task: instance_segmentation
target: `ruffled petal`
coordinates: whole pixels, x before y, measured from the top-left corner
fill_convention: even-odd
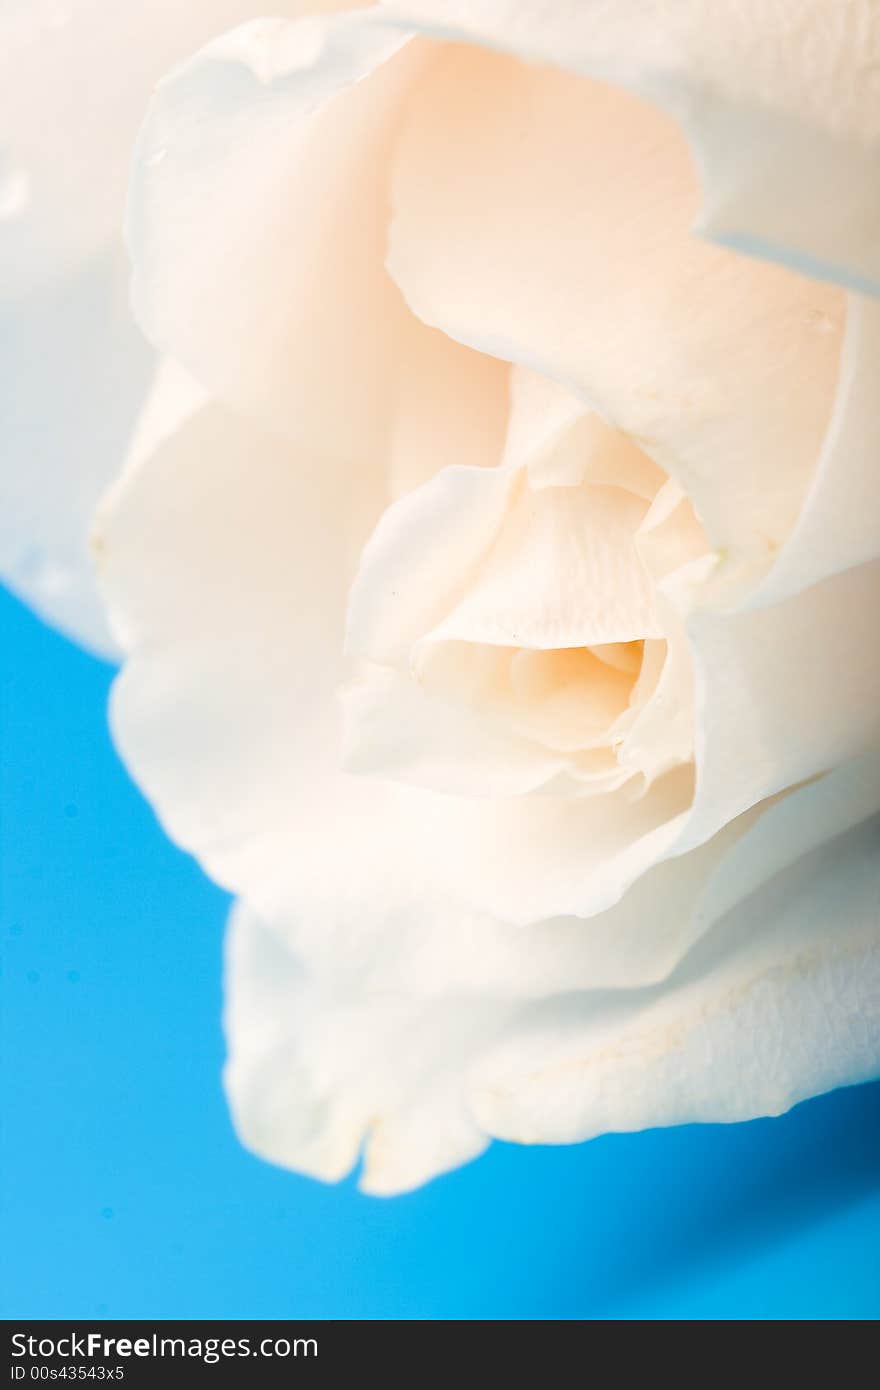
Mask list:
[[[501,722],[495,712],[434,696],[405,674],[384,667],[367,666],[344,693],[345,734],[343,748],[343,763],[350,772],[393,779],[463,796],[517,796],[565,780],[568,759]],[[601,780],[602,786],[613,790],[625,777],[613,768]]]
[[[801,860],[729,914],[659,991],[649,991],[634,1005],[614,1000],[592,1008],[588,999],[550,1002],[482,1059],[470,1078],[468,1097],[478,1120],[491,1134],[524,1142],[576,1142],[600,1133],[682,1123],[736,1121],[781,1113],[802,1099],[835,1087],[873,1078],[880,1068],[880,827],[876,818]]]
[[[343,1177],[364,1153],[360,1187],[374,1194],[400,1193],[477,1156],[489,1142],[466,1109],[459,1076],[473,1049],[492,1036],[511,1009],[499,1003],[452,1010],[446,1000],[435,1004],[331,988],[314,977],[255,916],[240,906],[233,914],[228,941],[226,1029],[231,1054],[224,1077],[236,1127],[243,1142],[267,1160],[331,1181]]]
[[[457,641],[545,649],[628,642],[661,635],[650,586],[635,549],[635,534],[646,509],[644,502],[616,488],[529,487],[521,472],[450,468],[388,509],[368,545],[350,598],[348,641],[350,650],[389,665],[408,665],[412,648],[419,642]]]
[[[795,523],[816,466],[835,395],[845,299],[841,290],[703,242],[690,231],[698,200],[696,172],[680,129],[664,112],[619,88],[475,48],[449,46],[423,75],[408,99],[392,154],[389,268],[416,314],[456,339],[553,377],[631,437],[686,489],[728,572],[761,578]]]
[[[0,306],[0,430],[3,461],[0,473],[0,577],[47,620],[96,653],[113,657],[116,652],[94,581],[86,543],[90,519],[99,496],[117,472],[154,368],[153,355],[130,319],[122,254],[108,253],[65,279]]]
[[[687,620],[687,630],[696,670],[697,789],[689,823],[680,847],[690,847],[751,804],[879,745],[880,715],[875,694],[880,686],[880,647],[876,640],[877,615],[880,610],[880,560],[837,574],[777,605],[731,613],[694,612]]]
[[[614,797],[590,814],[549,797],[529,810],[520,797],[459,800],[342,772],[343,738],[334,692],[343,684],[342,629],[347,589],[373,507],[364,503],[359,525],[355,496],[340,510],[338,465],[300,457],[287,441],[259,432],[241,417],[216,405],[197,409],[174,434],[163,425],[163,406],[155,401],[147,435],[160,442],[154,452],[143,451],[106,499],[96,524],[94,546],[114,629],[130,656],[114,689],[111,718],[123,754],[173,836],[195,852],[218,881],[246,894],[270,919],[294,903],[320,919],[376,897],[377,911],[408,911],[420,901],[457,899],[504,919],[528,921],[613,900],[673,833],[667,822],[686,808],[691,792],[689,781],[664,778],[637,807]],[[338,900],[326,891],[343,844],[348,870]],[[179,424],[180,401],[176,388],[164,406],[166,423]],[[460,868],[450,882],[450,854]],[[401,846],[392,865],[388,845]]]
[[[880,16],[872,0],[840,0],[831,7],[822,0],[724,0],[712,6],[711,23],[700,0],[570,0],[548,6],[539,0],[386,0],[388,18],[423,32],[486,46],[618,84],[664,107],[681,125],[694,149],[704,187],[699,229],[716,240],[861,290],[880,288],[880,253],[876,234],[880,216],[876,163],[880,138],[880,98],[875,77],[880,50]]]
[[[108,0],[18,0],[0,7],[0,571],[0,577],[47,620],[100,656],[118,656],[96,590],[86,543],[89,520],[99,496],[118,471],[154,369],[154,357],[132,321],[121,232],[131,149],[153,84],[168,67],[213,34],[264,9],[259,0],[152,0],[123,4]],[[310,8],[334,8],[331,0],[314,0]]]
[[[635,534],[646,508],[640,500],[616,488],[544,488],[536,491],[524,486],[514,498],[502,529],[480,570],[453,609],[422,639],[427,642],[461,641],[544,650],[630,642],[662,635],[650,585],[637,556]]]
[[[210,45],[160,85],[139,140],[128,220],[128,238],[135,265],[135,309],[149,337],[181,362],[216,395],[252,411],[307,450],[347,458],[354,473],[382,454],[392,493],[422,480],[438,456],[468,463],[475,452],[491,463],[506,404],[506,367],[463,349],[415,320],[382,268],[387,222],[386,153],[401,104],[431,54],[431,45],[408,45],[405,37],[354,15],[339,20],[263,21],[244,26]],[[447,421],[467,413],[476,428],[449,436]],[[433,440],[428,459],[417,457],[412,441]]]
[[[468,916],[390,922],[378,933],[356,913],[329,938],[308,921],[262,923],[242,904],[233,916],[227,960],[227,1090],[243,1141],[272,1161],[332,1180],[343,1176],[363,1154],[362,1187],[386,1194],[406,1189],[479,1154],[491,1134],[528,1142],[569,1142],[601,1131],[680,1121],[731,1119],[776,1112],[828,1086],[867,1078],[880,1067],[877,840],[878,769],[875,763],[846,769],[782,800],[706,849],[659,867],[602,919],[546,923],[523,932]],[[668,968],[715,923],[663,988],[596,990],[589,970],[597,958],[624,968],[629,951],[637,980],[647,954],[659,965],[664,934],[656,929],[656,914],[663,918]]]
[[[109,499],[98,527],[100,565],[116,631],[132,653],[114,692],[112,718],[123,753],[171,832],[224,884],[243,894],[270,920],[292,910],[330,921],[375,900],[375,912],[398,917],[424,904],[453,902],[504,921],[527,922],[568,914],[586,916],[612,905],[655,861],[711,838],[724,823],[791,780],[809,777],[859,749],[877,715],[865,692],[878,658],[868,632],[874,612],[872,566],[849,571],[783,605],[735,616],[727,623],[716,615],[693,616],[706,708],[696,804],[687,768],[661,777],[637,804],[621,790],[591,805],[558,797],[458,798],[343,772],[343,734],[334,693],[349,676],[341,652],[345,604],[360,545],[372,522],[373,503],[338,508],[340,473],[325,460],[303,461],[286,441],[261,434],[237,416],[213,406],[200,412],[127,474]],[[807,699],[786,702],[792,669]],[[344,884],[333,867],[342,856],[348,866]]]
[[[200,820],[208,843],[234,837],[237,827],[270,828],[285,818],[284,787],[297,776],[299,758],[341,675],[341,637],[347,572],[354,566],[348,527],[357,521],[354,506],[343,524],[335,506],[335,476],[328,467],[299,465],[288,442],[259,432],[222,407],[204,403],[199,389],[182,401],[179,379],[167,375],[131,465],[103,502],[94,526],[93,549],[116,637],[131,655],[115,687],[113,717],[123,746],[158,807],[185,824],[203,796],[216,797],[214,813]]]
[[[815,476],[796,524],[753,600],[757,603],[777,602],[828,576],[880,557],[880,509],[876,504],[876,461],[880,454],[880,413],[876,407],[880,396],[880,302],[851,295],[841,366],[840,384],[831,421]]]
[[[205,461],[193,466],[187,456],[191,444],[206,458],[214,451],[225,454],[223,412],[204,440],[197,429],[166,474],[159,473],[161,488],[175,489],[172,474],[184,476],[194,490],[185,500],[184,510],[200,517],[200,533],[196,559],[191,536],[182,527],[166,525],[168,512],[177,520],[177,502],[165,503],[159,540],[141,532],[139,561],[150,574],[151,556],[160,559],[164,573],[184,575],[184,586],[192,582],[189,566],[198,569],[196,589],[201,593],[216,592],[216,611],[208,617],[198,609],[171,612],[175,579],[152,596],[147,587],[127,595],[125,582],[117,590],[120,611],[133,603],[144,623],[134,638],[138,651],[116,693],[115,716],[118,733],[141,777],[157,801],[174,834],[195,850],[221,881],[247,893],[266,917],[292,908],[335,920],[370,895],[379,873],[381,888],[376,909],[393,917],[428,899],[442,905],[452,897],[501,921],[526,922],[560,915],[597,913],[617,901],[635,879],[660,858],[712,837],[723,823],[781,785],[786,776],[809,777],[824,769],[833,758],[857,751],[866,729],[863,709],[851,731],[826,722],[830,676],[823,676],[822,695],[814,712],[799,713],[785,747],[785,769],[771,767],[761,758],[750,772],[747,759],[740,759],[745,769],[728,790],[701,770],[698,817],[687,818],[693,792],[686,771],[665,776],[637,806],[618,794],[609,796],[600,810],[548,797],[542,805],[502,796],[483,805],[365,781],[338,771],[342,737],[329,695],[342,670],[336,658],[336,606],[348,581],[344,556],[355,532],[358,547],[377,514],[377,474],[368,444],[373,426],[364,423],[359,439],[360,457],[370,466],[341,475],[318,452],[301,446],[293,463],[276,439],[248,438],[241,421],[229,429],[229,456],[223,471],[229,492],[218,492],[214,475]],[[253,251],[256,261],[242,261],[243,283],[249,286],[262,254],[290,231],[288,204],[277,218],[279,204],[250,197],[279,188],[291,147],[317,181],[314,188],[323,195],[328,189],[325,154],[335,149],[338,161],[329,160],[332,184],[345,206],[345,233],[351,235],[358,211],[371,210],[362,225],[368,233],[380,211],[375,184],[363,189],[366,205],[346,201],[361,187],[361,171],[395,139],[401,103],[433,74],[432,60],[413,44],[402,47],[400,38],[352,21],[330,30],[297,27],[250,30],[215,48],[168,83],[156,109],[156,121],[142,148],[140,209],[146,211],[143,270],[148,302],[185,336],[189,329],[176,308],[177,296],[164,294],[176,274],[202,273],[195,257],[183,258],[165,285],[165,247],[151,241],[152,232],[164,225],[165,199],[191,211],[196,229],[206,209],[219,212],[216,198],[189,194],[188,187],[221,192],[232,167],[247,177],[241,215],[212,218],[226,252]],[[846,700],[855,704],[872,670],[870,653],[859,650],[866,599],[874,575],[852,570],[852,588],[834,589],[834,602],[819,594],[812,660],[844,671]],[[244,305],[245,320],[232,318],[226,344],[207,313],[200,342],[207,352],[200,374],[219,382],[227,368],[233,381],[243,352],[254,364],[254,395],[247,383],[243,394],[253,406],[265,386],[281,411],[278,421],[289,436],[305,426],[310,402],[302,400],[303,414],[294,422],[284,412],[293,399],[275,373],[300,359],[261,350],[250,353],[248,336],[238,333],[252,308]],[[810,623],[811,593],[797,597],[794,614],[779,612],[738,635],[745,655],[737,658],[733,695],[746,707],[750,689],[763,690],[760,658],[778,641],[771,665],[775,671],[785,670],[785,642],[800,643]],[[198,183],[191,160],[196,126],[204,136],[203,118],[213,109],[218,83],[230,101],[228,123],[220,120],[211,141],[199,140],[200,150],[209,152],[207,184]],[[309,131],[318,141],[300,139],[300,127],[290,149],[282,139],[266,138],[256,159],[243,136],[273,136],[296,125],[294,118],[307,102],[304,93],[311,93],[328,120],[316,119]],[[814,343],[833,336],[821,317],[811,318],[805,339],[796,334],[791,353],[783,353],[783,374],[815,350],[817,363],[826,360]],[[238,548],[236,480],[245,477],[250,496],[243,515],[251,516],[264,553],[251,544]],[[327,91],[314,89],[323,69],[305,68],[306,48],[312,57],[320,50],[332,71],[331,90],[340,91],[351,81],[340,99],[322,107]],[[720,527],[729,508],[745,526],[743,545],[748,549],[756,540],[743,519],[755,500],[751,482],[742,490],[750,504],[738,513],[733,492],[716,503]],[[350,150],[351,118],[361,111],[361,101],[373,114],[358,127],[365,143],[357,146],[358,179],[348,179],[353,170],[340,153]],[[321,393],[313,393],[319,423],[342,420],[347,431],[359,420],[357,410],[331,410]],[[325,583],[331,595],[330,610],[310,628],[301,611],[309,606],[310,586],[323,593]],[[732,741],[723,733],[709,740],[703,762],[722,768],[733,755]],[[832,620],[836,603],[857,605],[860,615],[850,635]],[[339,886],[339,896],[329,903],[326,884],[335,879],[341,844],[349,871],[347,884]],[[323,480],[305,483],[302,497],[288,477],[313,461]],[[327,500],[342,475],[354,480],[344,508]],[[706,631],[698,633],[706,654],[701,659],[707,673],[713,665],[713,629],[706,618]],[[342,514],[356,518],[338,550],[334,527]],[[343,340],[330,331],[314,361],[327,359]],[[778,386],[775,366],[761,352],[756,370]],[[456,359],[466,380],[474,359],[490,371],[485,358],[466,353]],[[288,302],[274,281],[265,294],[284,308],[278,314],[287,321]],[[422,329],[407,320],[407,345],[420,352]],[[389,416],[382,405],[376,417],[376,438],[386,439]],[[779,504],[788,519],[794,507],[793,490],[782,487]],[[347,324],[350,311],[363,323],[364,301],[357,298],[338,322]],[[203,263],[213,269],[205,294],[222,279],[210,252]],[[267,229],[268,245],[249,242],[255,223]],[[341,370],[339,378],[360,385],[371,378],[367,376]],[[293,632],[301,635],[302,665],[290,651]],[[258,293],[253,308],[255,324],[267,306]],[[300,272],[310,262],[288,257],[282,262]],[[782,429],[782,415],[769,422],[767,439]],[[750,302],[748,294],[739,295],[738,268],[731,300]],[[797,370],[791,376],[801,388],[813,375]],[[149,142],[164,135],[169,139],[167,156],[152,162],[167,146]],[[712,490],[698,468],[690,482],[706,484],[706,499]],[[818,384],[808,400],[818,400],[824,376],[817,368]],[[213,352],[221,353],[219,376],[213,379]],[[683,346],[696,352],[707,345],[687,338]],[[361,84],[354,79],[377,63],[381,65]],[[790,310],[797,321],[801,281]],[[273,513],[273,525],[262,534],[263,516]],[[454,883],[449,882],[450,859],[458,866]],[[776,395],[786,404],[792,392],[787,388]],[[201,624],[206,623],[213,640],[203,640]],[[666,399],[661,413],[677,418]],[[175,730],[162,748],[162,729]],[[764,334],[761,347],[773,346],[772,335]],[[230,568],[237,576],[234,593],[228,577]],[[431,337],[431,353],[445,338]],[[267,218],[254,215],[254,208],[266,208]],[[189,642],[193,656],[179,657]],[[315,692],[312,701],[302,695],[306,687]],[[230,741],[229,729],[242,730],[236,739]],[[388,844],[396,846],[394,860],[389,860]],[[366,283],[377,286],[365,265]],[[285,739],[285,718],[293,728]],[[264,476],[263,451],[270,462]],[[243,615],[259,613],[256,623]],[[657,401],[644,408],[660,411]],[[746,374],[750,391],[756,383]],[[761,274],[753,265],[748,276]],[[709,332],[708,345],[718,346]],[[700,420],[697,435],[704,442]],[[259,274],[252,283],[264,284]]]
[[[481,470],[451,466],[386,510],[365,547],[349,599],[346,644],[350,654],[390,666],[407,667],[413,646],[425,632],[436,626],[460,598],[503,524],[517,480],[515,473],[499,469]]]
[[[262,11],[258,0],[156,0],[122,5],[109,0],[27,0],[2,6],[0,27],[0,293],[14,296],[75,269],[118,242],[127,183],[130,153],[153,85],[169,67],[211,36]]]

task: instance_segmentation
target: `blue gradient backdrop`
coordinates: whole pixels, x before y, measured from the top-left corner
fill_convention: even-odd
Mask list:
[[[111,672],[50,632],[3,594],[2,874],[3,1010],[3,1315],[7,1318],[652,1318],[872,1318],[880,1314],[880,1084],[841,1092],[804,1105],[780,1120],[613,1136],[571,1149],[520,1149],[497,1144],[484,1159],[409,1196],[389,1201],[361,1196],[352,1182],[331,1188],[272,1168],[242,1150],[231,1131],[220,1086],[221,941],[228,900],[164,836],[111,750],[103,716]]]

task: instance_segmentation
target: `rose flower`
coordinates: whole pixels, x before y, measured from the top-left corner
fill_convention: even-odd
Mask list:
[[[880,521],[874,477],[880,435],[877,158],[880,130],[878,11],[862,4],[634,4],[416,0],[324,18],[260,21],[218,39],[160,85],[139,140],[128,219],[136,314],[166,362],[123,473],[101,507],[94,545],[116,636],[127,655],[111,711],[120,750],[171,834],[238,897],[228,955],[229,1097],[244,1142],[280,1164],[336,1179],[362,1156],[367,1190],[398,1192],[477,1154],[490,1138],[569,1143],[606,1130],[777,1113],[809,1094],[875,1074],[880,1059],[877,870]]]

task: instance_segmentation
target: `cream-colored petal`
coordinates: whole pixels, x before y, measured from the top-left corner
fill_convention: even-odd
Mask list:
[[[127,233],[135,268],[134,303],[147,335],[220,396],[256,409],[308,447],[357,458],[359,449],[371,457],[387,426],[388,357],[408,318],[380,268],[385,215],[381,179],[382,153],[403,94],[420,66],[396,35],[351,25],[342,34],[332,21],[306,20],[294,25],[278,20],[247,24],[209,45],[158,87],[136,153]],[[373,83],[357,83],[375,68],[381,70]]]
[[[366,667],[345,693],[344,708],[346,729],[343,753],[345,767],[350,772],[402,781],[448,793],[466,796],[516,796],[547,787],[557,778],[564,779],[568,759],[506,724],[494,708],[483,709],[433,695],[409,676],[387,667]],[[624,780],[613,767],[604,784],[614,788]]]
[[[0,11],[0,293],[14,296],[84,265],[91,257],[118,244],[131,151],[152,87],[166,70],[212,36],[261,12],[259,0],[126,0],[9,0]],[[308,8],[287,0],[288,10]],[[322,0],[314,0],[311,9],[321,8]]]
[[[599,813],[548,798],[528,809],[522,797],[462,800],[342,772],[343,742],[335,694],[346,676],[341,654],[343,610],[357,551],[355,497],[344,514],[338,507],[339,475],[327,460],[304,461],[286,442],[265,435],[219,406],[198,411],[152,453],[137,459],[104,505],[94,534],[99,567],[115,629],[130,655],[114,691],[111,720],[123,754],[172,835],[193,851],[220,882],[246,894],[269,918],[290,907],[332,919],[375,897],[378,910],[399,913],[425,901],[468,903],[503,919],[527,921],[611,902],[675,832],[665,823],[686,808],[689,785],[666,779],[637,808],[612,796]],[[341,853],[348,867],[340,897],[327,894]],[[150,433],[163,439],[159,405]],[[450,878],[450,855],[459,867]],[[177,392],[168,408],[179,411]],[[389,845],[399,846],[389,864]]]
[[[833,573],[880,558],[880,509],[876,504],[876,461],[880,455],[880,306],[876,300],[851,296],[841,367],[841,380],[833,416],[814,479],[798,520],[753,601],[774,603]]]
[[[439,623],[463,594],[496,536],[500,533],[517,483],[517,475],[507,470],[480,470],[451,466],[385,511],[363,551],[360,565],[349,598],[346,644],[351,653],[383,664],[407,668],[415,642]]]
[[[130,467],[102,504],[92,542],[114,630],[130,656],[116,685],[111,713],[124,754],[171,827],[204,853],[217,842],[236,841],[238,826],[266,832],[287,821],[285,796],[312,741],[312,723],[322,724],[341,673],[341,637],[347,577],[355,564],[356,500],[343,518],[335,506],[338,477],[324,459],[299,468],[289,443],[261,433],[217,405],[182,411],[179,382],[167,375],[165,397],[157,399]],[[196,810],[204,794],[215,801],[212,814]]]
[[[153,369],[153,355],[130,319],[127,298],[127,269],[120,251],[107,253],[74,274],[0,306],[0,578],[51,623],[98,654],[114,657],[116,651],[95,586],[87,548],[88,527],[97,499],[118,470]]]
[[[877,229],[880,218],[876,172],[880,131],[880,94],[876,78],[880,41],[880,17],[872,0],[719,0],[708,22],[703,0],[568,0],[548,6],[539,0],[387,0],[387,15],[424,32],[480,44],[620,84],[665,108],[685,129],[700,167],[703,193],[700,227],[704,234],[758,255],[775,258],[858,289],[880,287]]]
[[[781,1113],[809,1095],[874,1077],[880,1070],[880,890],[877,818],[805,856],[730,913],[685,961],[672,979],[622,1008],[619,999],[591,1007],[588,997],[550,1003],[501,1042],[470,1076],[469,1096],[476,1118],[491,1134],[524,1142],[575,1142],[603,1132],[691,1122],[728,1122]]]
[[[544,965],[537,969],[537,947],[514,951],[506,922],[523,924],[576,911],[588,915],[614,903],[652,863],[672,851],[686,823],[687,790],[665,780],[636,806],[611,795],[599,805],[544,798],[460,799],[347,775],[336,769],[342,747],[332,721],[332,688],[340,677],[332,624],[342,620],[345,548],[332,549],[333,489],[322,512],[323,471],[291,468],[290,447],[268,441],[222,412],[201,412],[128,475],[109,504],[102,528],[102,563],[120,632],[136,649],[115,695],[114,722],[126,756],[168,827],[223,884],[246,891],[264,914],[297,922],[295,944],[314,957],[322,941],[333,959],[382,978],[381,958],[397,962],[397,982],[456,980],[516,991],[531,977],[550,988],[555,977],[616,983],[662,976],[712,917],[678,916],[676,867],[678,859],[641,878],[606,925],[569,923],[542,931]],[[759,858],[765,875],[781,845],[794,854],[808,832],[835,833],[813,810],[783,836],[775,828]],[[590,935],[576,972],[566,951],[583,925]],[[854,794],[844,789],[829,798],[832,811],[846,813]],[[243,460],[256,460],[245,496],[238,492]],[[726,901],[748,875],[740,866],[720,895]],[[329,605],[318,615],[309,583],[314,582]],[[465,922],[453,946],[450,922]]]
[[[648,784],[656,778],[693,759],[696,739],[693,658],[682,629],[676,625],[673,614],[669,614],[666,625],[667,641],[646,644],[645,657],[630,709],[618,719],[611,732],[616,758],[622,769],[643,775]]]
[[[235,1123],[243,1142],[266,1159],[330,1181],[343,1177],[364,1153],[361,1188],[377,1195],[404,1191],[479,1155],[488,1141],[466,1110],[459,1078],[462,1065],[510,1012],[510,1005],[485,1003],[456,1011],[445,1001],[434,1004],[331,987],[315,978],[254,915],[241,906],[233,913],[228,944],[226,1028],[230,1054],[224,1077]]]
[[[500,530],[479,571],[452,610],[423,637],[425,641],[470,641],[545,650],[641,640],[662,635],[651,586],[635,550],[635,535],[645,510],[643,502],[617,488],[599,487],[532,489],[525,485],[516,492]],[[360,583],[368,583],[368,574],[362,569]]]
[[[377,1192],[402,1191],[480,1153],[488,1133],[531,1142],[568,1142],[602,1130],[773,1113],[818,1090],[871,1075],[878,1066],[876,821],[866,821],[880,793],[876,764],[842,770],[729,828],[714,845],[653,870],[614,910],[590,922],[558,921],[518,930],[466,915],[433,916],[428,902],[422,917],[370,922],[355,910],[330,936],[317,924],[300,918],[264,925],[243,905],[234,914],[227,960],[227,1089],[243,1141],[273,1161],[330,1179],[342,1177],[364,1150],[362,1187]],[[661,978],[712,923],[714,927],[665,986],[609,992],[594,986],[650,981],[648,961]]]
[[[215,33],[264,9],[253,0],[10,0],[0,7],[0,493],[0,577],[44,618],[99,655],[117,656],[94,584],[86,543],[89,519],[99,496],[118,471],[153,371],[152,354],[131,319],[128,291],[129,267],[120,241],[131,150],[153,85],[165,70]],[[310,9],[333,8],[332,0],[313,0]],[[289,13],[304,9],[296,0],[287,0]]]
[[[727,553],[728,564],[760,576],[797,517],[816,465],[835,394],[844,302],[842,291],[700,241],[690,230],[699,197],[696,175],[684,137],[668,115],[619,88],[474,48],[448,47],[412,91],[393,149],[389,268],[416,313],[457,339],[553,377],[629,435],[686,488],[714,546]]]
[[[529,473],[508,463],[502,470],[448,469],[388,510],[366,548],[349,603],[348,649],[399,673],[375,671],[353,690],[347,703],[349,767],[454,792],[505,795],[542,788],[555,794],[616,789],[635,771],[640,758],[632,744],[628,770],[622,775],[609,750],[603,758],[578,756],[579,751],[608,745],[619,716],[628,708],[632,678],[586,650],[639,642],[661,635],[651,587],[637,551],[637,534],[647,503],[629,491],[609,486],[532,486]],[[656,748],[642,770],[664,771],[683,760],[676,749]],[[692,746],[692,722],[685,735]]]
[[[399,915],[426,901],[456,903],[505,921],[526,922],[568,914],[588,915],[610,906],[655,861],[706,839],[761,797],[828,767],[872,737],[875,644],[871,639],[874,572],[870,567],[846,572],[784,605],[728,618],[698,613],[692,619],[704,693],[696,809],[689,811],[693,790],[685,772],[663,776],[638,803],[616,792],[596,803],[553,797],[457,798],[342,772],[342,736],[334,694],[346,676],[341,654],[343,614],[358,547],[352,533],[367,534],[372,508],[365,504],[359,529],[354,495],[344,515],[338,507],[339,474],[323,459],[307,467],[287,443],[262,435],[229,413],[214,408],[201,413],[124,478],[99,527],[104,578],[115,625],[133,652],[114,694],[113,720],[123,752],[172,834],[195,853],[220,882],[246,895],[270,918],[291,908],[333,920],[375,896],[377,910]],[[327,894],[340,855],[347,864],[346,882]]]
[[[694,612],[685,623],[696,672],[696,797],[682,847],[696,843],[747,806],[878,745],[880,717],[875,694],[880,686],[880,645],[876,642],[877,616],[880,611],[880,561],[838,574],[775,606],[725,614]]]
[[[510,372],[510,412],[503,463],[510,468],[527,466],[531,487],[574,486],[584,482],[621,487],[650,502],[667,477],[660,468],[628,438],[608,426],[594,411],[552,379],[515,365]]]
[[[544,649],[633,641],[660,634],[650,586],[635,549],[635,534],[645,510],[645,503],[620,489],[605,487],[530,487],[522,472],[451,468],[388,510],[366,548],[350,602],[348,628],[349,650],[386,664],[406,666],[417,643],[456,641]]]
[[[614,906],[591,917],[560,916],[519,925],[501,921],[468,905],[427,898],[407,906],[387,894],[387,875],[374,871],[373,895],[334,913],[322,909],[281,914],[273,924],[280,937],[321,976],[350,976],[362,990],[437,998],[447,994],[508,999],[543,999],[566,990],[632,989],[662,982],[717,921],[803,857],[869,818],[880,809],[880,766],[876,757],[855,762],[743,815],[699,849],[656,865],[639,878]]]
[[[444,666],[458,664],[462,669],[418,679],[390,668],[366,665],[343,694],[343,760],[346,770],[462,796],[509,797],[536,792],[560,797],[614,791],[628,781],[633,769],[619,767],[608,744],[616,706],[627,699],[613,685],[629,685],[613,671],[606,672],[611,695],[593,671],[581,682],[559,687],[542,699],[518,700],[507,675],[501,692],[469,692],[461,688],[470,681],[468,656],[483,656],[481,649],[455,652],[434,648]],[[488,649],[499,653],[508,667],[529,654]]]
[[[346,458],[354,474],[381,454],[391,492],[421,481],[427,468],[450,461],[495,462],[506,399],[506,367],[464,350],[414,319],[382,268],[387,223],[386,154],[401,104],[432,52],[431,45],[408,45],[404,37],[353,16],[343,20],[267,21],[244,26],[210,45],[158,88],[138,144],[128,221],[136,309],[146,333],[221,397],[246,407],[311,451]],[[440,459],[414,457],[414,441],[429,439]],[[449,431],[449,420],[467,416],[471,429]]]

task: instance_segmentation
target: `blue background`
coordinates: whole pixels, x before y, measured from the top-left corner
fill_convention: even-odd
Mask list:
[[[361,1196],[351,1182],[331,1188],[270,1167],[242,1150],[231,1131],[220,1087],[220,946],[228,900],[165,838],[117,760],[105,731],[104,710],[111,671],[51,633],[7,595],[0,595],[2,639],[3,1244],[2,1313],[7,1318],[551,1318],[872,1318],[880,1315],[880,1083],[823,1097],[778,1120],[612,1136],[570,1149],[521,1149],[497,1144],[482,1160],[413,1194],[391,1201]]]

